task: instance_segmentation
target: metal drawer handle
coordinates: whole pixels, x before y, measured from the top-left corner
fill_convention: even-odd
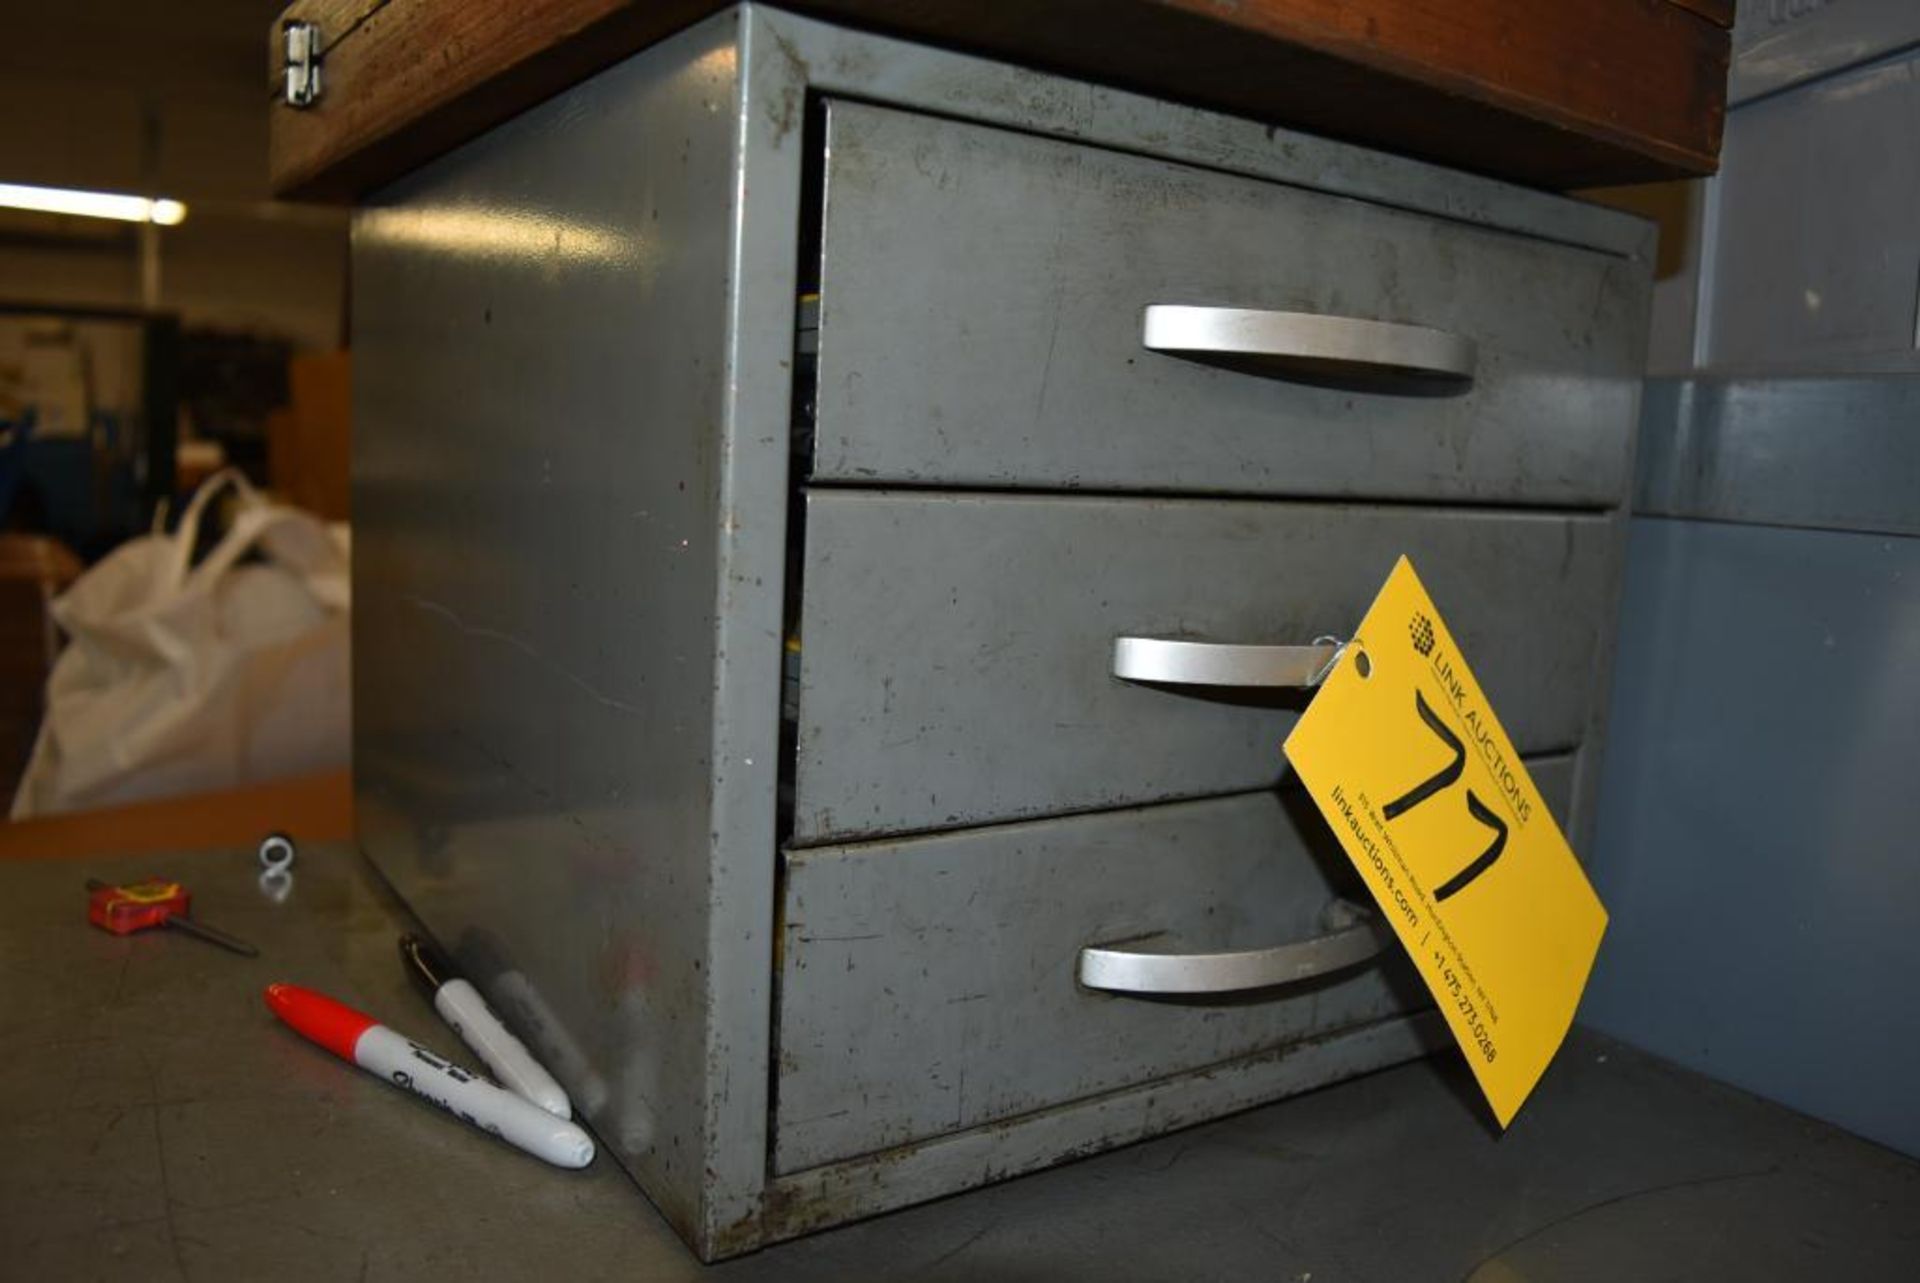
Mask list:
[[[1345,900],[1335,900],[1322,915],[1328,933],[1304,941],[1257,950],[1202,954],[1168,954],[1109,947],[1085,947],[1078,953],[1078,982],[1086,988],[1137,995],[1224,994],[1296,983],[1346,968],[1379,955],[1388,945],[1387,931],[1370,912]]]
[[[1123,635],[1113,642],[1112,675],[1123,680],[1167,684],[1244,687],[1312,688],[1324,678],[1340,648],[1337,643],[1302,645],[1254,645],[1211,643]]]
[[[1156,304],[1145,308],[1142,343],[1148,350],[1275,375],[1317,377],[1377,374],[1458,381],[1472,379],[1478,346],[1471,338],[1422,326],[1312,313]]]

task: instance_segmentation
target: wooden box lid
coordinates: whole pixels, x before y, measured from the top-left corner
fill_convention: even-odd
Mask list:
[[[1557,189],[1708,174],[1716,168],[1724,115],[1733,0],[786,0],[783,7],[844,23],[943,45],[1189,104],[1348,140],[1526,184]],[[270,160],[274,189],[291,198],[351,200],[586,76],[726,6],[709,0],[294,0],[281,19],[317,22],[324,53],[325,91],[310,109],[273,105]],[[271,38],[273,83],[280,85],[281,42],[277,23]]]

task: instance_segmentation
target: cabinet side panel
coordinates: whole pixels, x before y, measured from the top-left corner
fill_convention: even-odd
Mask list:
[[[711,746],[737,57],[735,16],[727,13],[586,82],[378,194],[356,217],[353,236],[355,385],[355,772],[361,843],[381,872],[544,1056],[605,1144],[685,1235],[697,1232],[706,1148]]]

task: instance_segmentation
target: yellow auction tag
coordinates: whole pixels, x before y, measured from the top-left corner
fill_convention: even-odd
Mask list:
[[[1432,991],[1503,1128],[1511,1121],[1563,1040],[1594,960],[1608,917],[1408,559],[1402,558],[1284,745],[1286,754]]]

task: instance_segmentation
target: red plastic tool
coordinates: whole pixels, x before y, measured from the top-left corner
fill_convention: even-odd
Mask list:
[[[125,886],[115,886],[90,878],[86,884],[89,892],[88,919],[95,925],[114,934],[123,935],[155,927],[172,927],[248,957],[258,956],[257,948],[226,933],[198,922],[190,914],[191,896],[182,884],[161,879],[153,879]]]

